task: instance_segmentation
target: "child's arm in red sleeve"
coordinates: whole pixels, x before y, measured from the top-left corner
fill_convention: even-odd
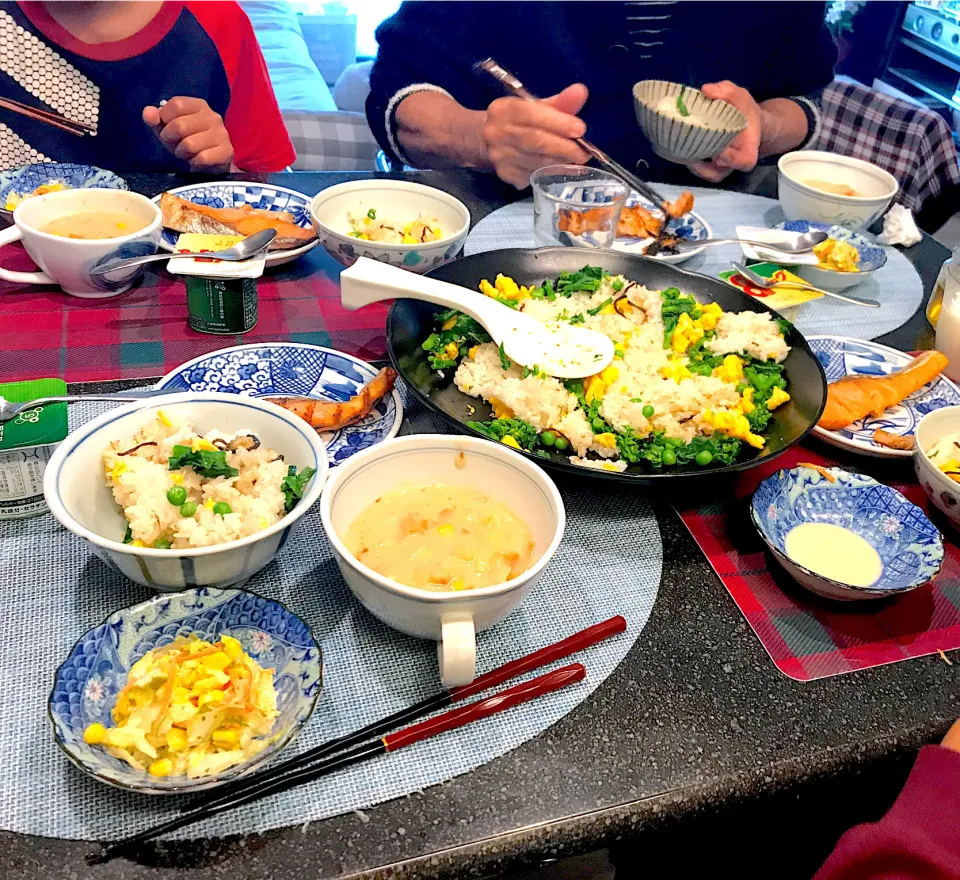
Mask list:
[[[892,807],[880,821],[857,826],[844,834],[813,880],[954,880],[960,876],[960,752],[949,746],[953,736],[960,749],[960,722],[956,722],[942,747],[928,746],[922,749],[902,791]]]

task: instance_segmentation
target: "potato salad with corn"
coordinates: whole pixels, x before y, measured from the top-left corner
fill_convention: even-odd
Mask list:
[[[480,282],[479,291],[505,305],[542,320],[565,321],[604,333],[615,345],[614,363],[584,380],[562,380],[548,375],[536,365],[514,364],[476,321],[452,309],[438,314],[434,331],[421,343],[431,370],[453,372],[453,381],[463,393],[487,401],[494,412],[492,419],[468,423],[477,431],[508,446],[542,455],[560,452],[582,467],[621,472],[640,462],[658,469],[694,465],[702,467],[730,464],[749,451],[763,449],[772,412],[790,400],[782,367],[789,350],[784,337],[791,325],[767,313],[723,311],[716,303],[701,304],[676,288],[652,291],[622,276],[588,266],[537,286],[522,286],[504,275]]]
[[[104,748],[111,754],[153,777],[181,776],[193,778],[215,775],[258,754],[270,742],[268,737],[278,714],[272,669],[263,670],[243,649],[239,641],[225,634],[214,644],[195,637],[179,637],[170,644],[151,650],[133,665],[111,713],[115,726],[93,723],[84,730],[85,743]]]

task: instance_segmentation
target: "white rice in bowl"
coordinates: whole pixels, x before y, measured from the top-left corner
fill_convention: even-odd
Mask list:
[[[112,442],[103,452],[105,478],[129,526],[122,540],[135,546],[181,550],[219,544],[250,536],[275,524],[296,504],[313,474],[313,468],[304,468],[298,475],[277,451],[263,446],[252,430],[227,434],[214,430],[200,436],[190,422],[177,420],[161,409],[133,435]]]

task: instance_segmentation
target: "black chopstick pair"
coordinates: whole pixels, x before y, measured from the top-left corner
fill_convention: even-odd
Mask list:
[[[376,740],[366,740],[493,687],[625,631],[627,621],[621,616],[616,616],[567,638],[488,672],[468,685],[441,692],[349,734],[336,738],[275,766],[196,798],[189,809],[165,823],[146,830],[88,855],[88,864],[98,864],[111,860],[136,846],[188,825],[314,780],[320,777],[510,708],[583,679],[587,670],[580,664],[570,665],[514,686],[484,699],[449,711]]]

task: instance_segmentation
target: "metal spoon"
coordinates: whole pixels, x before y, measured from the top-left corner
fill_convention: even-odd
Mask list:
[[[758,246],[766,250],[773,250],[781,253],[794,255],[811,252],[815,246],[828,239],[828,233],[823,231],[814,231],[800,234],[796,239],[776,241],[761,241],[733,238],[708,239],[704,241],[691,241],[682,239],[670,247],[680,250],[712,246],[714,245],[735,243]]]
[[[172,390],[147,389],[138,391],[129,391],[97,395],[69,395],[42,397],[30,401],[17,403],[5,400],[0,396],[0,424],[4,423],[23,413],[54,403],[67,403],[87,401],[126,402],[170,394]]]
[[[819,288],[812,285],[788,281],[773,281],[760,275],[738,262],[731,263],[736,271],[753,284],[763,289],[788,288],[809,290],[821,293],[855,305],[873,308],[880,307],[881,303],[874,300],[851,297]]]
[[[226,249],[209,253],[164,253],[118,260],[94,267],[90,271],[90,275],[101,275],[155,261],[172,259],[178,257],[199,257],[227,261],[241,261],[253,258],[268,248],[277,235],[277,230],[272,228],[259,231]]]
[[[596,374],[610,364],[614,355],[613,342],[602,333],[562,321],[541,321],[482,294],[454,284],[423,276],[367,258],[361,257],[340,275],[341,303],[347,310],[355,310],[371,303],[398,297],[416,299],[463,312],[478,321],[501,348],[507,358],[525,367],[537,366],[549,375],[561,378],[582,378]]]

